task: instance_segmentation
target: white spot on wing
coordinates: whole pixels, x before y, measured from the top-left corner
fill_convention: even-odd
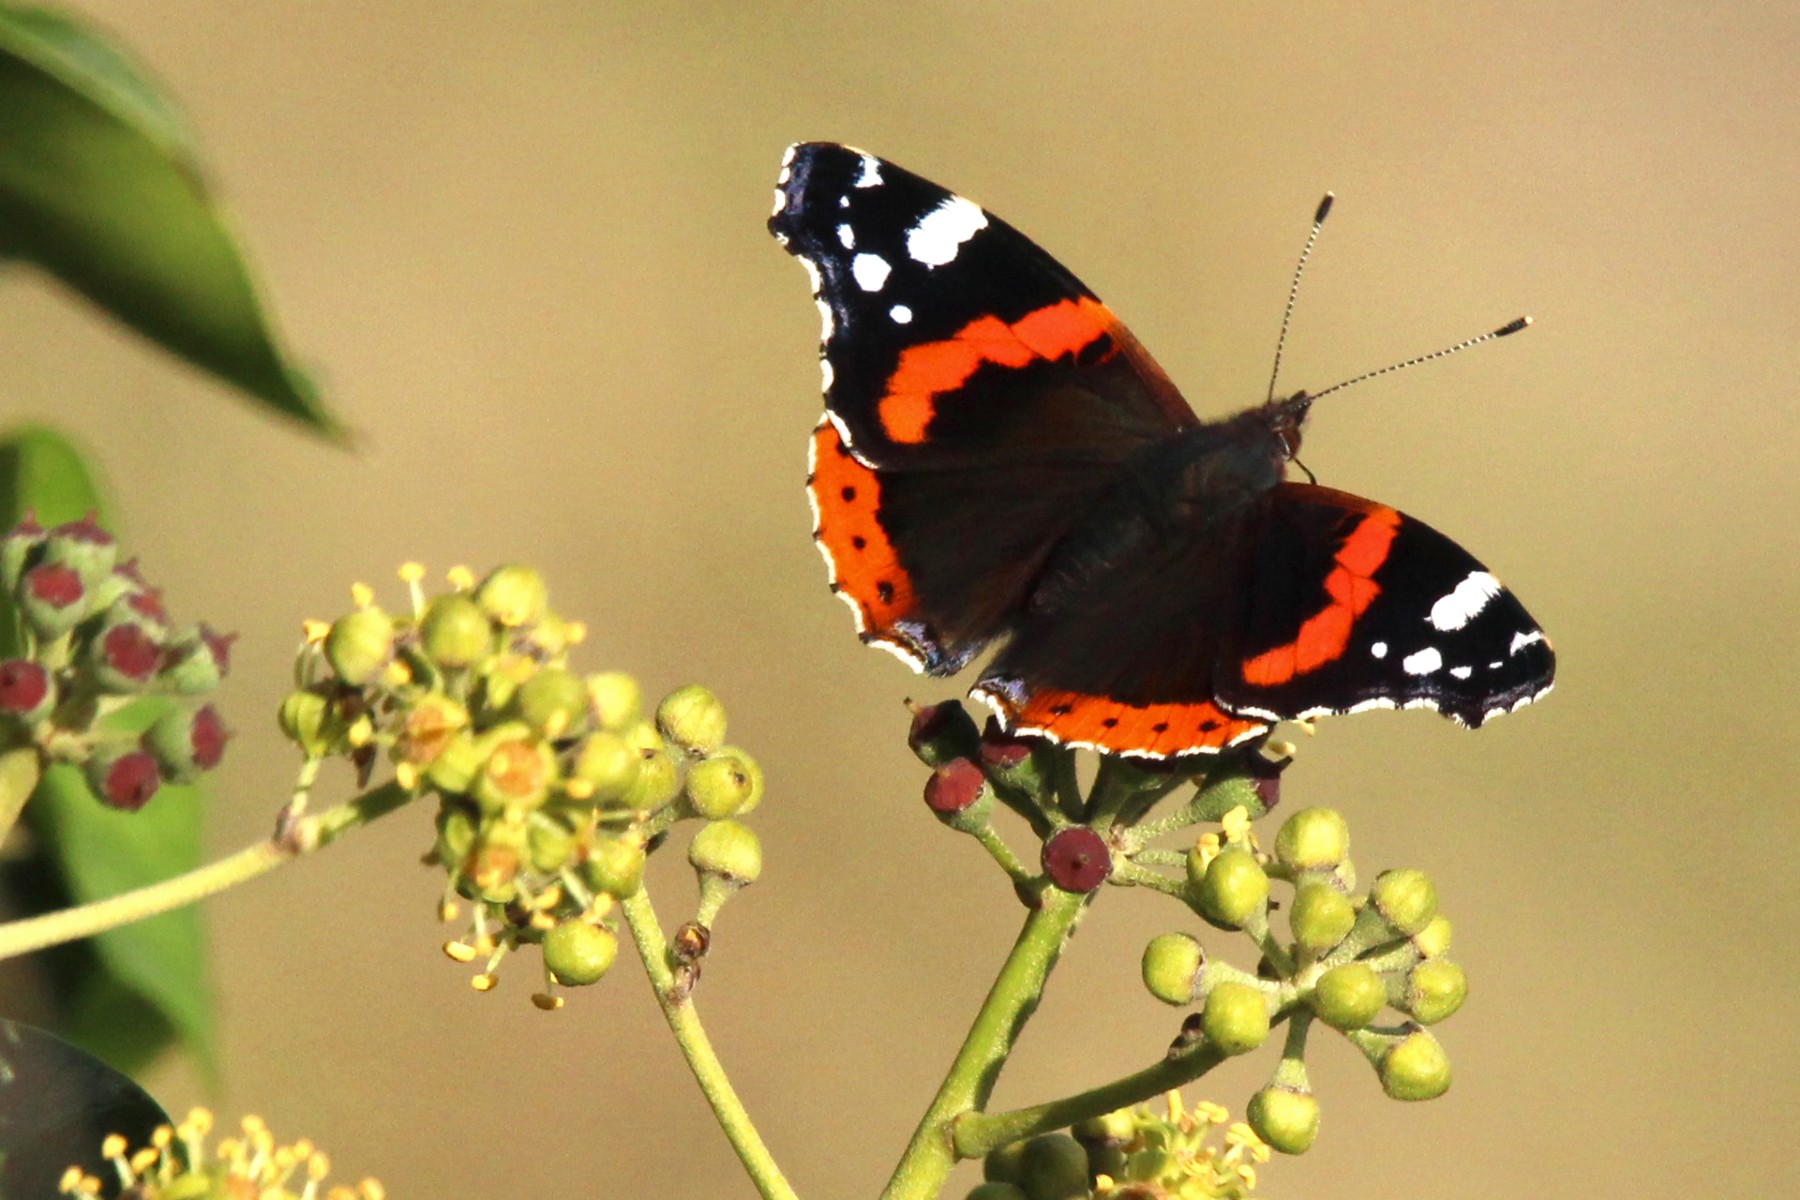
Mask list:
[[[786,196],[782,188],[778,187],[773,192],[773,204],[771,215],[779,215],[785,208]],[[785,245],[785,239],[783,235],[777,234],[778,239]],[[782,183],[786,182],[785,178],[786,172],[784,168]]]
[[[847,223],[842,223],[837,226],[836,232],[840,242],[846,250],[855,248],[855,234],[853,228]]]
[[[818,296],[822,287],[822,279],[818,267],[810,258],[803,256],[796,256],[806,272],[809,280],[812,295]]]
[[[1436,648],[1428,646],[1402,659],[1401,664],[1403,670],[1410,675],[1421,676],[1430,674],[1440,669],[1443,664],[1442,656]]]
[[[879,167],[879,161],[872,156],[865,154],[861,158],[860,170],[852,185],[857,188],[870,188],[882,184]]]
[[[927,213],[907,233],[907,248],[909,256],[915,261],[929,267],[942,266],[954,260],[961,246],[987,225],[987,216],[977,205],[961,197],[952,196]]]
[[[834,383],[834,370],[829,360],[822,355],[819,360],[822,379],[822,391],[828,394]]]
[[[898,304],[890,307],[889,314],[892,320],[899,324],[909,324],[913,317],[913,313],[909,306]]]
[[[1468,666],[1457,666],[1450,668],[1449,673],[1454,677],[1460,680],[1466,680],[1470,678],[1473,672],[1472,668]]]
[[[1370,650],[1372,656],[1377,659],[1383,659],[1387,656],[1389,648],[1387,643],[1383,641],[1377,641],[1371,645]]]
[[[854,255],[851,265],[852,273],[857,283],[864,291],[871,292],[879,291],[884,285],[892,271],[891,265],[878,255],[867,253]]]
[[[1544,641],[1543,633],[1539,630],[1533,630],[1527,633],[1525,632],[1515,633],[1509,648],[1509,655],[1515,655],[1527,647]]]
[[[1501,586],[1495,577],[1484,571],[1478,570],[1472,572],[1433,605],[1428,616],[1429,623],[1440,631],[1451,631],[1463,628],[1484,609],[1489,601],[1500,593]]]
[[[831,307],[822,299],[816,299],[815,303],[821,318],[821,344],[828,342],[834,331],[834,317]]]

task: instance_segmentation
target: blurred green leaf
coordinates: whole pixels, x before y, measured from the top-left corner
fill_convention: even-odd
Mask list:
[[[137,331],[239,388],[270,408],[332,437],[343,433],[308,379],[287,361],[272,333],[231,230],[206,184],[193,140],[177,110],[114,42],[58,13],[13,7],[0,0],[0,228],[0,255],[36,263]]]
[[[42,955],[57,1013],[57,1032],[123,1071],[139,1071],[172,1043],[183,1042],[209,1074],[214,1070],[209,993],[206,984],[203,926],[198,908],[191,907],[117,929]],[[25,808],[23,823],[34,835],[29,856],[8,866],[5,884],[20,915],[31,915],[112,895],[193,869],[201,863],[201,795],[198,788],[165,786],[135,815],[107,808],[91,795],[79,771],[60,765],[48,771]],[[53,430],[31,426],[0,436],[0,529],[9,528],[30,508],[46,528],[99,509],[103,524],[116,533],[99,486],[77,449]],[[150,700],[133,706],[111,719],[122,728],[146,728],[165,702]],[[9,612],[0,626],[9,640],[13,626]]]

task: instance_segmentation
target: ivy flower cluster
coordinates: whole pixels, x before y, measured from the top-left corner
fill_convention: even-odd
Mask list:
[[[385,1200],[386,1190],[372,1177],[355,1184],[326,1186],[330,1160],[305,1138],[290,1144],[277,1143],[264,1120],[251,1114],[242,1120],[242,1137],[221,1139],[209,1152],[206,1139],[213,1129],[213,1116],[205,1109],[195,1108],[179,1126],[158,1126],[148,1146],[132,1150],[121,1135],[107,1136],[101,1152],[112,1165],[118,1181],[114,1186],[73,1166],[61,1177],[59,1194],[81,1200],[97,1200],[115,1194],[143,1200]]]

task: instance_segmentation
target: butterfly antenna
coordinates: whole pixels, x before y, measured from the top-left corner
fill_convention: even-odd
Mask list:
[[[1310,231],[1302,250],[1293,277],[1276,348],[1267,398],[1273,400],[1286,337],[1294,310],[1304,268],[1313,249],[1323,223],[1329,213],[1334,202],[1334,193],[1327,192],[1317,206]]]
[[[1494,330],[1424,355],[1408,359],[1346,380],[1311,395],[1310,399],[1315,401],[1324,396],[1367,380],[1448,356],[1494,339],[1505,337],[1523,330],[1532,325],[1532,318],[1523,315]]]

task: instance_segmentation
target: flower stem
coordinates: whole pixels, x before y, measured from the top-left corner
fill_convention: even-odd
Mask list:
[[[1031,912],[1013,948],[1000,971],[938,1093],[923,1118],[883,1194],[883,1200],[933,1200],[959,1156],[951,1136],[952,1124],[985,1104],[1025,1022],[1035,1011],[1049,974],[1089,898],[1049,887],[1042,893],[1040,907]]]
[[[42,773],[42,761],[38,750],[33,744],[14,747],[0,754],[0,844],[4,843],[19,817],[25,804],[35,789]]]
[[[1030,1107],[995,1114],[967,1113],[954,1123],[954,1151],[959,1158],[975,1158],[1017,1140],[1052,1131],[1141,1102],[1195,1080],[1223,1061],[1219,1054],[1203,1046],[1190,1053],[1158,1063],[1136,1073],[1082,1093]]]
[[[0,925],[0,960],[90,936],[184,906],[260,876],[293,859],[322,848],[347,831],[389,813],[413,798],[411,793],[391,782],[314,817],[304,818],[291,829],[194,871],[107,899]]]
[[[621,902],[622,911],[667,1022],[721,1128],[764,1200],[798,1200],[795,1193],[760,1137],[707,1037],[691,998],[677,983],[670,964],[665,937],[645,890]]]

